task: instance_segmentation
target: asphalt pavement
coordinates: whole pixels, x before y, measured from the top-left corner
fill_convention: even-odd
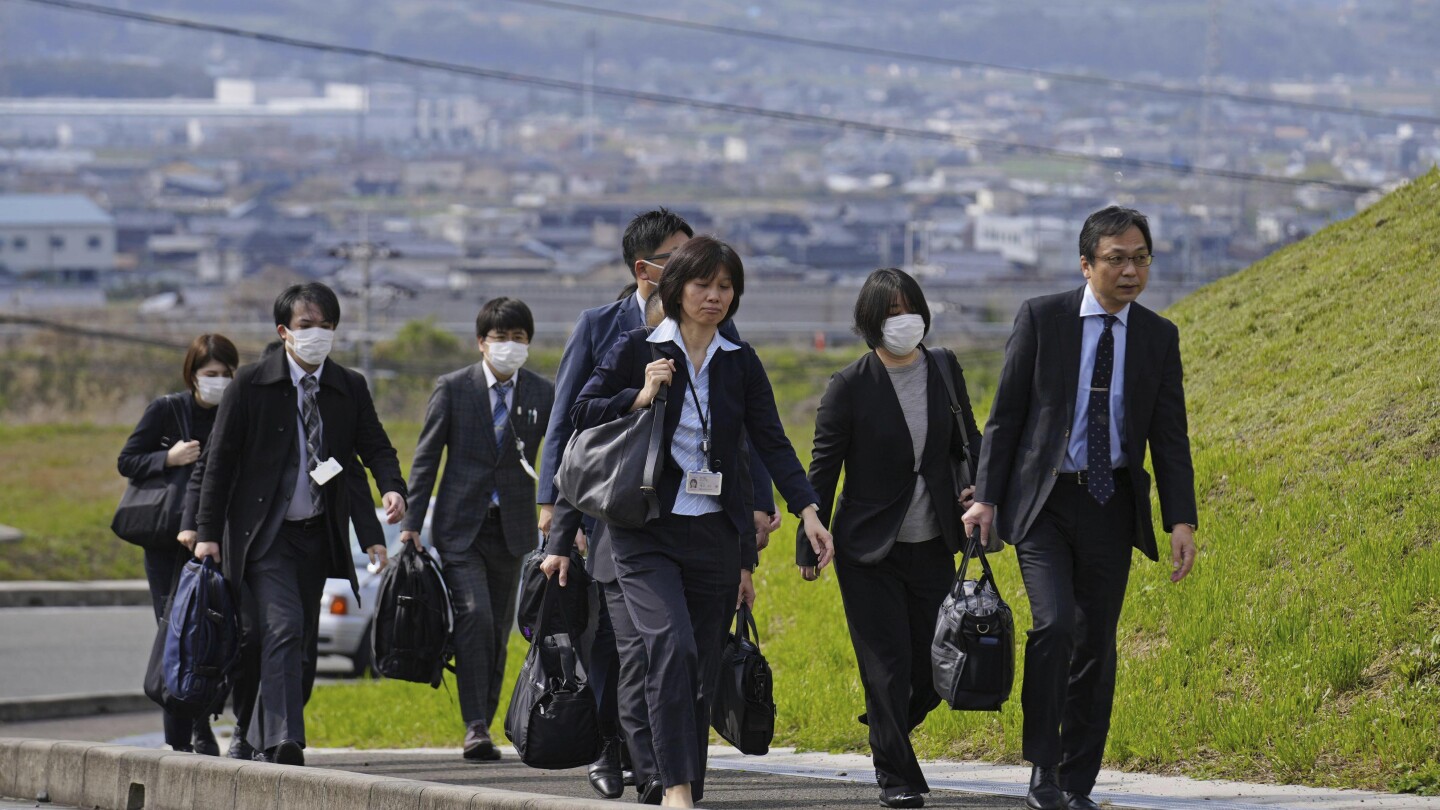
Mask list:
[[[0,609],[0,698],[18,698],[48,695],[140,691],[155,630],[153,611],[147,607],[67,608],[38,607]]]

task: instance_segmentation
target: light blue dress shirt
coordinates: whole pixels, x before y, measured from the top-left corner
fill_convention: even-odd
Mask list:
[[[703,434],[702,408],[712,428],[712,451],[714,444],[713,428],[714,420],[709,411],[709,374],[711,362],[718,350],[735,351],[741,347],[716,332],[708,346],[704,360],[698,372],[688,368],[691,391],[672,385],[669,393],[670,397],[680,396],[683,402],[679,424],[672,439],[670,451],[672,456],[685,472],[696,471],[709,466],[701,448]],[[673,514],[696,516],[722,511],[720,497],[687,493],[682,485],[672,509]],[[657,344],[672,342],[680,348],[683,355],[688,356],[677,322],[667,318],[652,333],[647,340]]]
[[[1087,283],[1082,299],[1079,315],[1084,321],[1078,384],[1074,415],[1067,453],[1061,467],[1061,472],[1077,472],[1087,468],[1088,437],[1087,424],[1089,396],[1099,339],[1104,330],[1101,315],[1107,314]],[[1111,451],[1112,468],[1129,466],[1121,429],[1124,423],[1125,407],[1124,399],[1126,344],[1130,304],[1114,314],[1118,320],[1112,327],[1114,346],[1114,362],[1111,382],[1109,386]]]

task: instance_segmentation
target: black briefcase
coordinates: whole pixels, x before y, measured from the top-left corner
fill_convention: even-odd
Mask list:
[[[711,710],[712,727],[724,739],[743,753],[750,755],[765,755],[773,739],[776,711],[773,695],[773,679],[771,670],[758,645],[758,632],[750,607],[742,603],[736,614],[735,632],[729,634],[723,648],[719,679]]]
[[[540,545],[523,561],[517,605],[517,626],[525,639],[533,642],[537,635],[540,611],[548,580],[540,566],[547,555],[543,536]],[[589,623],[589,587],[591,578],[585,569],[585,561],[576,550],[572,548],[566,586],[560,588],[559,598],[565,601],[564,615],[567,621],[567,632],[571,639],[580,639]]]
[[[570,623],[554,613],[564,613],[564,603],[557,598],[558,584],[547,582],[535,636],[519,674],[504,721],[505,735],[515,746],[522,762],[531,767],[557,770],[577,767],[594,762],[600,755],[601,745],[595,700],[587,681],[577,648],[564,628]]]
[[[1014,629],[1011,611],[998,592],[992,571],[980,542],[978,529],[966,545],[966,550],[951,590],[943,600],[937,619],[931,650],[933,684],[940,696],[955,710],[998,711],[1011,694],[1014,677]],[[965,575],[971,555],[979,557],[983,572],[980,580],[968,580]]]

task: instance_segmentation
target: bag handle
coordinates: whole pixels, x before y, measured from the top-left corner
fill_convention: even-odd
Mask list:
[[[973,530],[966,545],[962,560],[956,575],[955,586],[960,588],[963,595],[963,584],[965,580],[969,561],[974,557],[978,557],[983,570],[982,575],[977,582],[977,591],[987,581],[998,591],[993,571],[989,563],[980,538],[980,527],[976,526]]]
[[[742,601],[736,612],[735,627],[734,635],[755,645],[758,650],[759,646],[758,629],[750,606]]]
[[[652,411],[649,438],[645,466],[641,483],[641,491],[647,502],[647,520],[656,519],[660,514],[660,506],[658,496],[659,460],[662,450],[665,411],[668,399],[668,384],[661,384],[650,406]],[[652,360],[665,359],[655,344],[651,344]]]
[[[551,634],[547,620],[549,612],[549,606],[552,601],[558,602],[561,616],[565,624],[565,631],[568,635],[571,630],[570,618],[563,599],[559,599],[557,591],[559,586],[555,576],[546,578],[535,628],[533,641],[539,642]]]

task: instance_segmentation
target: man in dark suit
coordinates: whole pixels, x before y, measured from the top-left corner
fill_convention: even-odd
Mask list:
[[[535,546],[535,461],[554,400],[553,384],[523,367],[534,332],[533,314],[521,300],[503,297],[486,302],[475,319],[481,362],[440,377],[430,400],[411,471],[410,489],[416,504],[404,520],[401,538],[419,548],[419,538],[444,451],[448,455],[436,500],[431,535],[443,562],[443,575],[450,593],[454,617],[457,687],[465,727],[463,758],[470,760],[493,760],[501,757],[488,732],[499,702],[510,629],[514,621],[519,569],[525,554]]]
[[[979,527],[987,543],[992,533],[1014,544],[1033,615],[1025,653],[1023,755],[1033,766],[1027,805],[1034,810],[1095,810],[1090,796],[1100,767],[1109,726],[1116,674],[1116,631],[1128,578],[1132,545],[1154,561],[1158,556],[1151,512],[1150,479],[1142,464],[1149,448],[1166,531],[1171,532],[1172,582],[1185,578],[1194,562],[1197,513],[1186,419],[1178,330],[1171,322],[1135,302],[1146,283],[1154,251],[1147,220],[1139,211],[1112,206],[1089,216],[1079,236],[1080,265],[1088,284],[1079,290],[1027,300],[1017,315],[984,439],[974,504],[963,518],[967,527]]]
[[[243,582],[255,610],[261,655],[259,696],[246,726],[247,740],[271,762],[302,765],[305,740],[303,709],[315,666],[320,597],[326,577],[347,578],[359,597],[353,563],[345,544],[351,508],[346,469],[355,474],[357,455],[372,472],[382,493],[388,519],[392,524],[404,516],[406,490],[396,454],[375,411],[365,378],[327,358],[341,312],[334,292],[321,283],[288,287],[276,300],[273,315],[286,348],[240,370],[223,396],[212,434],[196,518],[198,539],[194,555],[216,559],[237,592]],[[387,552],[383,544],[367,547],[372,562],[383,567]]]
[[[586,310],[580,316],[563,351],[556,382],[556,403],[546,435],[547,452],[542,462],[537,499],[540,505],[540,531],[550,537],[555,502],[559,494],[553,482],[574,427],[569,413],[594,370],[623,333],[645,326],[645,305],[661,278],[671,253],[693,237],[693,230],[683,218],[663,207],[636,216],[627,227],[622,240],[623,259],[635,279],[634,289],[610,304]],[[602,796],[613,799],[622,793],[621,760],[633,758],[637,774],[653,777],[652,757],[620,742],[622,727],[629,738],[649,724],[640,680],[646,667],[639,633],[632,629],[607,551],[598,544],[590,549],[587,565],[600,593],[596,635],[592,643],[588,671],[599,705],[600,724],[607,743],[601,758],[589,770],[590,785]],[[757,457],[752,457],[751,472],[758,545],[763,548],[770,530],[778,527],[771,481]],[[546,549],[551,556],[569,556],[569,537],[558,533]],[[721,329],[727,340],[740,340],[729,320]],[[586,520],[586,530],[594,529],[593,521]],[[617,643],[626,649],[617,653]]]

